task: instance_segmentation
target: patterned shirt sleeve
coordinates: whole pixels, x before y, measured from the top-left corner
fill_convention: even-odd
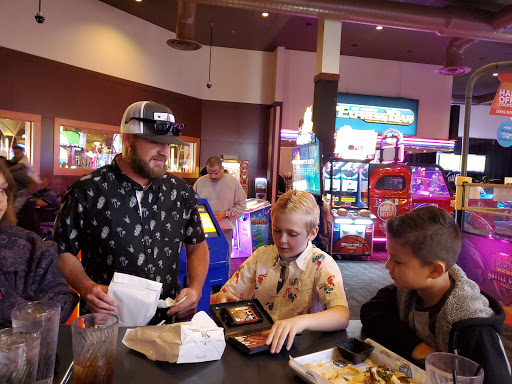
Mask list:
[[[325,254],[325,257],[322,259],[321,264],[317,270],[315,277],[315,284],[321,306],[325,310],[338,305],[344,306],[348,308],[348,304],[344,289],[342,276],[339,268],[331,256]]]
[[[52,241],[53,239],[57,244],[59,253],[64,253],[68,252],[76,256],[80,250],[80,238],[84,233],[84,226],[85,214],[87,205],[84,197],[76,186],[71,186],[66,193],[62,200],[61,208],[55,222],[55,228]]]
[[[188,205],[185,209],[184,215],[189,217],[186,223],[184,243],[189,244],[196,244],[200,243],[205,240],[205,237],[199,212],[197,206],[197,200],[194,192],[191,187],[187,186],[188,198]]]
[[[221,291],[225,293],[230,293],[242,300],[247,300],[252,298],[255,292],[256,279],[255,277],[257,256],[254,254],[246,260],[226,283],[222,288]]]

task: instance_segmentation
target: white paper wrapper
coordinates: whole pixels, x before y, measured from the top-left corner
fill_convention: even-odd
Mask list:
[[[190,322],[184,322],[168,325],[141,327],[133,329],[127,330],[123,339],[123,343],[128,347],[146,355],[149,359],[154,360],[181,363],[191,363],[218,360],[222,357],[226,344],[224,336],[224,329],[217,326],[215,323],[205,312],[201,311],[196,314]]]
[[[309,383],[318,384],[333,384],[328,380],[304,366],[306,364],[331,363],[340,368],[347,366],[342,360],[341,356],[337,348],[320,351],[315,353],[294,358],[290,356],[289,366],[296,372],[296,374]],[[370,344],[375,347],[369,358],[373,363],[380,365],[385,365],[393,370],[404,374],[416,384],[423,384],[425,381],[425,371],[394,353],[371,339],[366,339],[365,342]],[[353,366],[361,371],[365,371],[369,366],[367,361]]]
[[[139,277],[115,272],[108,289],[108,295],[117,301],[117,313],[119,320],[119,326],[146,326],[155,314],[162,287],[162,283],[157,282]]]

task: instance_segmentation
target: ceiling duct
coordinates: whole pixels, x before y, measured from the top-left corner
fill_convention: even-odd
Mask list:
[[[443,68],[439,68],[436,72],[446,75],[462,75],[468,73],[472,68],[462,65],[463,51],[470,45],[477,41],[476,39],[469,39],[453,38],[450,42],[446,50],[444,66]],[[494,17],[489,23],[496,31],[503,31],[512,26],[512,6],[509,6]]]
[[[493,14],[480,11],[471,11],[449,7],[435,7],[399,2],[385,2],[373,0],[233,0],[193,0],[198,3],[219,6],[271,12],[339,19],[343,21],[421,31],[433,32],[443,36],[451,36],[465,39],[486,40],[508,43],[512,43],[512,34],[501,32],[497,29],[504,20],[493,20]]]
[[[168,39],[167,44],[172,48],[185,51],[191,51],[200,49],[202,45],[195,41],[195,26],[196,2],[182,0],[178,0],[177,5],[177,12],[176,35],[176,39]]]

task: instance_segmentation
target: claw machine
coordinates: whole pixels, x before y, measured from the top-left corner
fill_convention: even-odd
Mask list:
[[[250,255],[259,247],[263,245],[268,245],[269,235],[270,211],[270,204],[267,200],[251,198],[247,200],[245,213],[237,220],[237,245],[238,249],[248,255]]]

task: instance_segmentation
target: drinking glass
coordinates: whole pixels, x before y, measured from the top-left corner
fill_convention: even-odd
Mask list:
[[[441,384],[454,383],[454,371],[457,378],[457,384],[483,384],[484,373],[477,363],[467,358],[453,354],[440,352],[436,352],[428,355],[425,361],[426,375],[426,379],[425,384]]]
[[[109,384],[113,383],[114,371],[114,362],[117,343],[118,325],[118,319],[116,315],[98,313],[94,313],[81,316],[73,321],[72,326],[72,340],[74,364],[74,384]]]
[[[53,302],[43,301],[22,304],[15,307],[11,313],[13,330],[16,332],[38,333],[40,337],[40,342],[36,383],[41,384],[51,384],[53,381],[60,316],[60,304]]]
[[[39,333],[15,332],[10,328],[0,330],[0,382],[12,384],[16,383],[25,384],[34,384],[36,380],[39,348]]]

